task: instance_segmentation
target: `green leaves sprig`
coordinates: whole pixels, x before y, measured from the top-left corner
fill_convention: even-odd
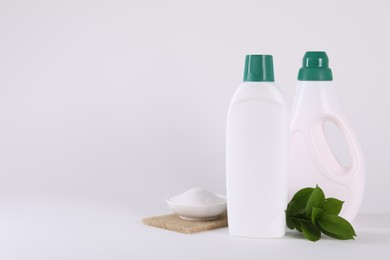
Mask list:
[[[356,234],[351,224],[346,220],[338,215],[342,208],[344,202],[334,198],[325,198],[324,193],[320,187],[316,186],[315,188],[304,188],[298,191],[293,197],[289,203],[286,210],[286,221],[288,228],[292,230],[295,229],[303,233],[304,237],[311,241],[318,241],[321,237],[321,233],[334,238],[343,240],[352,239],[356,236]]]

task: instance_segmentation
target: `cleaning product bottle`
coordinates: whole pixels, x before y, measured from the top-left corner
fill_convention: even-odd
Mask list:
[[[296,191],[304,187],[313,187],[318,184],[323,189],[326,196],[335,198],[345,201],[340,216],[352,222],[359,210],[363,195],[365,179],[365,169],[363,157],[358,141],[347,122],[338,103],[334,90],[332,72],[328,65],[328,58],[326,52],[306,52],[302,67],[299,71],[297,89],[291,115],[291,149],[290,153],[291,169],[289,175],[289,197],[291,198]],[[329,144],[324,128],[327,122],[333,123],[339,130],[347,145],[351,159],[351,163],[345,167],[340,163]]]
[[[226,146],[227,201],[229,233],[234,236],[256,238],[271,238],[282,237],[285,232],[285,210],[287,202],[287,170],[289,135],[288,127],[289,123],[287,110],[279,89],[274,82],[273,59],[271,55],[247,55],[245,60],[244,81],[235,92],[229,107],[227,119]]]

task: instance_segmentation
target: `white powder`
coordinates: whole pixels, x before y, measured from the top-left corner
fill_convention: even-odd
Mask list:
[[[175,196],[170,199],[172,202],[179,203],[184,205],[199,206],[206,205],[221,204],[226,202],[226,200],[205,189],[196,187],[198,188],[193,188],[179,195]]]

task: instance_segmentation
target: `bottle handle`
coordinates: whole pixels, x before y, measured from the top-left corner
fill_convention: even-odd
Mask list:
[[[325,176],[333,181],[340,183],[346,182],[355,177],[362,163],[362,160],[359,147],[353,134],[345,121],[339,116],[332,114],[327,114],[320,118],[312,124],[310,137],[312,145],[314,157]],[[342,166],[331,149],[325,134],[324,127],[326,122],[332,122],[337,126],[346,142],[351,158],[351,163],[347,166]]]

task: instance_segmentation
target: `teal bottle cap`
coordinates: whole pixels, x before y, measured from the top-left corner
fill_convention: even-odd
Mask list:
[[[322,51],[309,51],[305,53],[303,59],[302,66],[299,71],[298,80],[303,81],[333,81],[332,71],[329,67],[329,60],[326,52]]]
[[[274,82],[274,81],[273,59],[272,55],[246,55],[245,63],[244,76],[243,81],[248,82]]]

